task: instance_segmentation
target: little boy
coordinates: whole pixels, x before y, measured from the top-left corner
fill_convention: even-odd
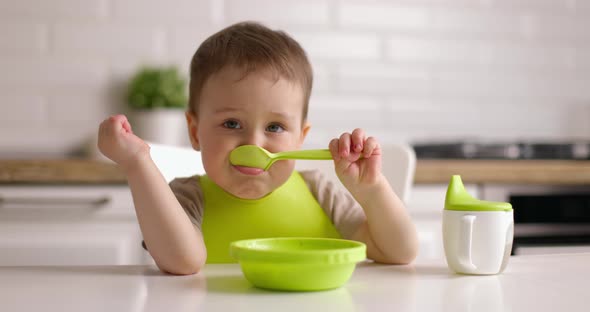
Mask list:
[[[334,139],[329,144],[338,177],[350,193],[340,191],[317,171],[301,172],[294,171],[294,161],[278,161],[266,171],[255,168],[235,166],[229,162],[229,154],[236,147],[249,144],[260,146],[271,152],[295,150],[300,148],[310,128],[307,119],[308,104],[312,87],[312,69],[304,51],[296,41],[283,32],[271,30],[259,24],[246,22],[230,26],[211,36],[200,45],[191,62],[189,105],[186,117],[192,147],[201,153],[206,175],[175,179],[168,185],[150,157],[149,146],[132,132],[130,125],[124,115],[111,116],[100,124],[98,145],[102,153],[117,163],[127,176],[141,230],[147,248],[160,269],[173,274],[192,274],[198,272],[204,264],[229,262],[229,243],[235,240],[262,237],[296,236],[345,238],[365,242],[369,259],[384,263],[409,263],[415,258],[417,251],[417,234],[402,202],[396,195],[381,172],[381,151],[377,140],[358,129]]]

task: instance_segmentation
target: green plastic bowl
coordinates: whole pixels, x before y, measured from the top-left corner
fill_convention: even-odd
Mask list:
[[[331,289],[339,287],[345,283],[351,276],[357,263],[366,259],[366,247],[364,243],[342,239],[311,238],[267,238],[236,241],[230,245],[230,255],[238,261],[247,280],[257,287],[268,289],[290,291],[311,291]]]

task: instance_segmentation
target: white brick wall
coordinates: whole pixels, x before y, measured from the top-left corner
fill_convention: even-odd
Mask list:
[[[129,21],[137,22],[138,20],[152,25],[162,24],[183,21],[190,21],[199,20],[206,24],[212,22],[212,1],[178,0],[106,0],[110,3],[112,18],[120,21],[129,23]]]
[[[0,157],[22,154],[62,154],[74,149],[95,134],[99,121],[110,114],[127,111],[123,99],[126,79],[139,65],[147,63],[178,64],[185,73],[194,50],[207,36],[227,25],[242,20],[258,20],[291,33],[309,53],[316,73],[310,115],[313,126],[307,146],[323,146],[342,131],[360,126],[383,141],[418,140],[430,138],[449,139],[460,137],[491,139],[589,139],[590,132],[590,2],[583,0],[399,0],[392,1],[332,0],[148,0],[22,0],[18,1],[0,0]]]
[[[107,16],[107,9],[109,4],[109,0],[86,0],[82,1],[76,0],[53,0],[49,1],[37,0],[2,0],[0,3],[0,13],[2,19],[21,20],[26,20],[32,22],[44,22],[66,20],[84,21],[91,20],[104,20]]]
[[[32,56],[39,55],[43,52],[46,52],[46,48],[47,28],[40,24],[32,23],[4,21],[0,21],[0,51],[7,54],[17,54],[24,53]]]
[[[329,25],[330,21],[331,9],[329,1],[323,0],[301,0],[297,1],[289,0],[250,0],[246,1],[240,0],[226,0],[227,16],[227,22],[231,23],[246,20],[263,20],[268,23],[274,25],[287,25],[292,24],[304,27],[323,25]]]

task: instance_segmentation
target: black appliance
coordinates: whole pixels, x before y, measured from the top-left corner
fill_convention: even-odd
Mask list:
[[[568,194],[526,194],[522,195],[514,194],[509,196],[509,201],[514,207],[515,234],[512,254],[518,254],[518,249],[526,247],[557,246],[590,246],[590,194],[578,193]]]
[[[557,159],[590,160],[590,142],[527,142],[523,141],[509,142],[495,142],[458,141],[454,142],[425,142],[412,144],[418,159],[522,159]]]

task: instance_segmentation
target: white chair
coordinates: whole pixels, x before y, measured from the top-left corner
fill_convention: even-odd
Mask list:
[[[385,176],[400,199],[405,203],[409,200],[411,191],[413,185],[416,165],[416,158],[415,153],[412,147],[406,144],[387,144],[382,146],[383,160],[382,171]]]
[[[385,176],[400,199],[405,202],[409,199],[410,193],[414,178],[416,162],[416,157],[413,149],[409,146],[405,144],[389,144],[381,146],[383,155],[382,158],[382,171]],[[297,170],[311,170],[316,169],[342,187],[343,187],[336,175],[334,168],[333,161],[323,161],[297,160],[296,167]]]

